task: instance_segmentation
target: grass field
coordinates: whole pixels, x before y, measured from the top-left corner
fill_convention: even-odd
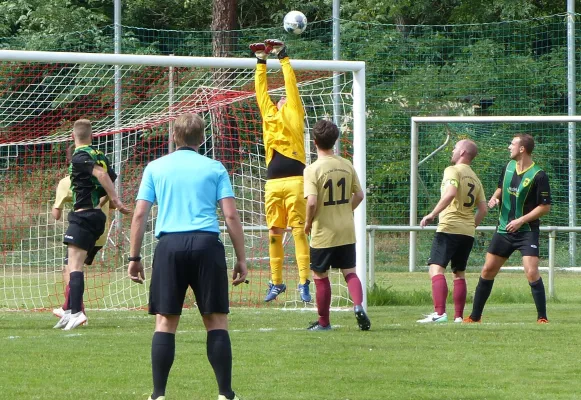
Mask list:
[[[260,399],[320,399],[328,400],[423,399],[581,399],[581,363],[577,354],[581,344],[579,313],[581,307],[580,280],[576,275],[559,275],[559,299],[548,304],[550,324],[538,326],[529,288],[522,274],[502,273],[497,280],[490,303],[486,308],[482,324],[468,325],[450,323],[428,326],[416,324],[415,320],[432,309],[424,298],[429,289],[427,274],[394,273],[382,277],[384,290],[375,294],[378,298],[397,303],[410,296],[412,305],[369,307],[372,331],[359,332],[351,311],[332,311],[333,332],[305,332],[306,325],[316,318],[315,311],[286,311],[258,308],[233,308],[230,318],[234,357],[234,388],[243,400]],[[88,311],[90,325],[68,333],[51,329],[56,320],[50,313],[14,312],[0,313],[0,371],[0,399],[146,399],[151,390],[150,352],[153,318],[142,311],[120,312]],[[206,359],[205,336],[197,310],[188,308],[184,313],[177,338],[177,353],[167,391],[168,400],[217,399],[217,390],[212,371]],[[472,274],[469,278],[469,295],[473,292],[477,277]]]

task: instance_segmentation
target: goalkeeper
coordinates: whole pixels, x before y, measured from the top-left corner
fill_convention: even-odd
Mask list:
[[[266,155],[267,173],[267,181],[265,187],[265,199],[266,219],[269,230],[269,249],[271,280],[265,302],[271,301],[286,290],[282,270],[284,255],[282,239],[284,229],[290,226],[295,243],[295,251],[300,281],[298,287],[302,301],[311,302],[309,287],[309,247],[304,228],[306,213],[306,203],[303,193],[303,173],[306,161],[304,143],[304,109],[300,98],[295,74],[290,64],[285,45],[282,41],[270,39],[264,42],[250,45],[251,50],[257,58],[255,81],[256,96],[263,122],[263,137]],[[275,105],[268,93],[266,60],[270,54],[277,55],[281,65],[284,77],[286,97],[282,97]]]

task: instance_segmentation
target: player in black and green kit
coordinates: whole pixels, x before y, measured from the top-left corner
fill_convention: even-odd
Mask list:
[[[490,208],[499,205],[500,211],[498,226],[489,246],[484,266],[475,292],[472,314],[463,321],[468,323],[480,322],[484,306],[491,292],[495,277],[502,266],[515,250],[521,251],[523,265],[537,310],[537,323],[547,323],[545,287],[539,273],[539,219],[550,211],[551,203],[550,187],[547,174],[533,162],[531,155],[534,148],[534,139],[529,134],[520,134],[514,137],[509,147],[511,159],[500,176],[498,187],[488,203]]]
[[[83,265],[88,252],[92,250],[98,238],[104,233],[106,217],[101,209],[101,205],[108,201],[122,213],[126,214],[130,212],[118,198],[113,183],[117,177],[105,155],[91,146],[92,140],[92,129],[90,121],[83,119],[75,121],[73,128],[73,136],[75,144],[75,148],[69,168],[73,205],[73,211],[68,214],[69,225],[62,241],[67,245],[70,294],[70,309],[66,311],[55,327],[69,330],[85,323],[88,319],[82,310],[82,303],[84,287]]]

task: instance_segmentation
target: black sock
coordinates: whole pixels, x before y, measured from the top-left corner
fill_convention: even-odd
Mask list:
[[[160,396],[164,396],[169,375],[175,356],[175,334],[164,332],[155,332],[152,339],[151,357],[152,365],[152,371],[154,390],[152,395],[152,399],[155,399]]]
[[[232,369],[232,355],[230,338],[227,330],[212,330],[207,332],[207,357],[214,371],[218,385],[219,390],[219,394],[231,399],[235,398],[231,387]]]
[[[69,285],[70,289],[69,298],[69,304],[72,315],[82,310],[82,306],[84,289],[84,275],[82,271],[74,271],[70,273],[70,280]]]
[[[533,282],[529,282],[531,289],[532,294],[537,310],[538,315],[538,319],[543,318],[547,319],[546,310],[546,299],[544,283],[541,277],[537,281]]]
[[[475,292],[472,312],[471,313],[470,318],[475,321],[480,321],[484,307],[490,295],[493,285],[495,279],[487,280],[481,277],[480,276]]]

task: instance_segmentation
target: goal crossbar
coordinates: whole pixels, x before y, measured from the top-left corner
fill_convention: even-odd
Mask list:
[[[84,53],[8,50],[0,50],[0,61],[29,62],[52,63],[56,62],[85,64],[83,63],[114,65],[133,65],[187,67],[214,68],[242,68],[249,69],[255,67],[256,61],[252,58],[230,58],[151,55],[138,55],[103,53]],[[365,62],[361,61],[310,60],[291,60],[291,64],[295,70],[350,72],[357,72],[365,69]],[[267,68],[272,69],[280,69],[280,62],[276,60],[267,60]]]

